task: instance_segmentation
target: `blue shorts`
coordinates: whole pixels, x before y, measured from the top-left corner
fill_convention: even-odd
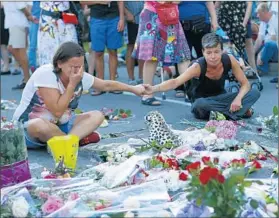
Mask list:
[[[94,51],[99,52],[103,52],[107,46],[108,49],[115,50],[121,48],[123,45],[123,32],[118,32],[117,29],[118,24],[119,20],[119,16],[115,18],[111,19],[101,19],[91,18],[90,23],[91,48]]]
[[[25,139],[25,140],[27,148],[34,148],[43,147],[47,145],[47,143],[39,141],[39,140],[32,137],[28,134],[27,128],[28,124],[27,125],[24,129]],[[72,128],[74,123],[75,119],[76,116],[72,116],[70,120],[66,123],[64,124],[58,125],[59,129],[66,134],[68,134]]]

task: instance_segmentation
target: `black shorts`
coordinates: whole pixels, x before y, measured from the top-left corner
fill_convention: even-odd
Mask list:
[[[248,39],[252,38],[252,27],[251,20],[249,20],[246,27],[247,32],[246,35],[246,39]]]
[[[128,22],[127,24],[128,34],[128,44],[135,44],[138,32],[139,24],[131,23]]]
[[[9,31],[8,29],[4,29],[4,23],[5,17],[4,10],[5,9],[1,8],[1,24],[0,22],[1,28],[1,35],[0,44],[3,45],[8,45],[9,39]]]

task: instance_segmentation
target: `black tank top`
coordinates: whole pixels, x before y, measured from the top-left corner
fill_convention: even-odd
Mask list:
[[[221,94],[226,93],[225,87],[225,81],[228,77],[228,74],[231,69],[231,64],[230,57],[226,54],[222,54],[221,61],[223,65],[223,72],[220,79],[216,80],[215,80],[209,78],[205,75],[207,70],[207,65],[206,61],[204,57],[202,57],[193,62],[193,63],[197,63],[199,64],[201,69],[201,73],[199,78],[199,82],[198,82],[194,92],[194,99],[205,97],[215,96]]]

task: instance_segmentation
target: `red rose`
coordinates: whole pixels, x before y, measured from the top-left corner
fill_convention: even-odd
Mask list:
[[[172,164],[173,168],[177,170],[179,169],[179,165],[177,161],[174,159],[173,158]]]
[[[210,178],[211,178],[209,173],[206,171],[201,171],[199,178],[200,182],[204,185],[205,185],[209,182]]]
[[[260,160],[267,160],[267,157],[262,154],[258,154],[257,159]]]
[[[217,177],[219,174],[219,170],[216,168],[210,168],[209,171],[211,178],[217,178]]]
[[[192,163],[187,166],[186,167],[186,171],[187,169],[190,173],[192,170],[196,170],[200,169],[200,165],[201,165],[200,161],[195,161],[197,162]]]
[[[222,174],[218,174],[217,176],[217,180],[221,183],[224,183],[225,182],[225,178]]]
[[[163,157],[158,155],[156,158],[157,160],[163,163],[164,163]]]
[[[254,167],[256,169],[261,169],[261,164],[257,161],[255,160],[252,165],[252,167]]]
[[[243,159],[240,159],[238,163],[242,165],[243,167],[246,163],[246,160],[242,158]]]
[[[179,174],[179,180],[186,181],[188,177],[187,174],[186,174],[182,172]]]
[[[173,166],[173,162],[172,159],[168,158],[166,161],[166,162],[170,168]]]
[[[203,158],[202,156],[202,160],[204,164],[206,164],[210,162],[210,157],[204,156]]]

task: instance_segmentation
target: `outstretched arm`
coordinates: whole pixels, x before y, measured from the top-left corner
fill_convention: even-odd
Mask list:
[[[191,79],[195,77],[199,77],[200,75],[200,70],[201,72],[200,66],[198,63],[194,63],[191,67],[187,68],[187,70],[178,77],[174,79],[171,79],[160,84],[153,86],[147,85],[149,84],[144,84],[145,90],[146,88],[145,94],[152,94],[152,93],[165,91],[172,90],[183,84]]]
[[[133,93],[139,96],[141,96],[142,95],[144,91],[144,87],[141,85],[134,86],[128,85],[127,84],[116,81],[108,80],[103,80],[95,77],[94,80],[94,82],[92,87],[98,90],[103,91],[116,91],[114,90],[121,91],[125,91]]]

